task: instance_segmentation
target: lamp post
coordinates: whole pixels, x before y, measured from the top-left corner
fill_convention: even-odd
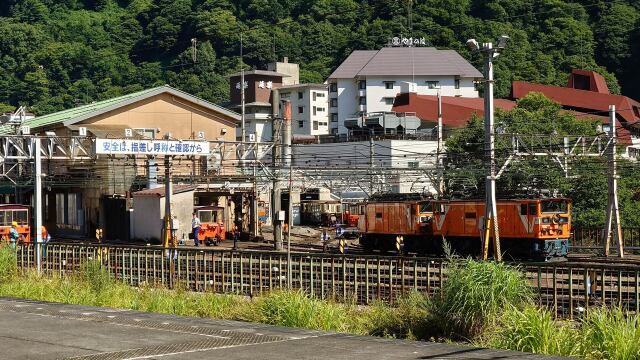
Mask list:
[[[493,95],[494,89],[493,66],[493,59],[500,55],[500,51],[504,49],[509,37],[503,34],[498,40],[495,48],[492,43],[484,43],[480,44],[474,39],[470,39],[465,43],[471,51],[480,53],[484,58],[484,126],[485,130],[484,143],[485,173],[486,171],[485,194],[485,211],[483,224],[482,245],[482,255],[484,260],[488,259],[489,240],[491,237],[491,228],[494,232],[493,238],[494,254],[494,259],[501,262],[501,256],[496,196],[496,178],[495,145],[494,102]]]

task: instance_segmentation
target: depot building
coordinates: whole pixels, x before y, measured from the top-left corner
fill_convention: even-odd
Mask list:
[[[160,229],[143,229],[147,226],[160,227],[159,219],[146,219],[136,224],[136,220],[144,217],[133,217],[135,206],[136,192],[152,189],[151,194],[159,193],[164,181],[164,157],[160,154],[170,152],[170,146],[178,157],[171,164],[174,185],[189,184],[189,197],[176,196],[172,205],[181,210],[180,215],[186,223],[186,215],[193,207],[210,205],[224,206],[226,210],[225,220],[229,229],[236,220],[246,231],[249,225],[247,205],[251,201],[246,197],[253,193],[251,182],[242,178],[233,165],[212,167],[212,159],[197,152],[208,154],[207,140],[235,141],[235,130],[240,118],[239,114],[169,86],[161,86],[110,99],[28,119],[23,122],[20,130],[7,125],[0,126],[0,135],[10,135],[27,128],[30,134],[60,137],[83,136],[95,137],[96,160],[70,160],[58,163],[43,161],[43,222],[55,238],[93,237],[97,228],[102,228],[105,239],[127,241],[136,238],[136,234],[160,234]],[[33,184],[19,184],[12,188],[3,201],[28,204],[32,202]]]

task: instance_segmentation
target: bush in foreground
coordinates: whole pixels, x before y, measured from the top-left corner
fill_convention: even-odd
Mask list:
[[[453,264],[449,271],[447,279],[442,286],[439,296],[435,297],[432,308],[433,313],[445,332],[468,338],[472,338],[482,332],[487,326],[495,324],[502,312],[512,306],[520,308],[531,302],[532,294],[523,273],[516,268],[503,263],[487,262],[480,262],[470,259]]]

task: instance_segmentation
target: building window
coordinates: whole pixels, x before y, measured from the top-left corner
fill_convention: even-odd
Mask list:
[[[332,128],[331,130],[331,134],[333,135],[337,135],[338,133],[338,129],[336,128]]]
[[[136,128],[132,130],[139,135],[141,137],[147,139],[154,139],[156,130],[152,128]]]
[[[303,128],[304,126],[304,121],[298,121],[298,124],[299,128]]]
[[[317,107],[315,106],[313,106],[313,114],[314,116],[317,115]]]
[[[318,125],[319,125],[318,121],[314,121],[313,124],[313,130],[318,130]]]
[[[330,92],[337,92],[337,83],[331,83],[330,86]]]
[[[457,77],[454,81],[454,85],[455,89],[460,89],[460,79],[457,79]]]
[[[359,83],[359,89],[362,90],[366,89],[366,81],[364,80],[360,80]]]
[[[337,107],[338,105],[338,100],[336,98],[332,98],[334,99],[331,99],[331,104],[330,102],[331,107]]]
[[[326,109],[322,107],[318,107],[317,110],[319,112],[324,112],[325,110]]]
[[[359,104],[362,105],[366,105],[366,97],[360,97],[359,100]]]
[[[393,105],[394,103],[394,99],[396,98],[390,97],[385,97],[384,100],[385,104],[388,105]]]
[[[299,106],[298,109],[298,113],[300,114],[304,113],[304,108],[301,106]]]
[[[298,99],[303,99],[304,93],[300,91],[298,93]]]
[[[331,115],[331,122],[333,122],[337,123],[338,121],[338,114],[334,114],[336,113],[332,114]]]
[[[312,92],[313,101],[316,101],[317,97],[317,93],[316,92]]]
[[[322,126],[326,126],[329,124],[326,122],[320,122],[319,125]]]
[[[395,82],[391,81],[386,81],[384,82],[385,88],[386,89],[394,89],[394,86]]]
[[[315,94],[317,94],[317,98],[318,97],[322,98],[325,97],[325,93],[320,92]]]
[[[415,161],[409,161],[408,164],[408,168],[418,168],[419,164],[419,162]]]
[[[438,89],[439,87],[439,81],[426,81],[426,85],[428,89]]]

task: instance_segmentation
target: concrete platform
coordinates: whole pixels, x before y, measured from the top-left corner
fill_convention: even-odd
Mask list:
[[[0,359],[189,359],[278,359],[454,359],[550,359],[552,358],[507,351],[492,350],[425,342],[416,342],[357,336],[299,329],[283,328],[251,323],[193,318],[110,309],[0,298]]]

